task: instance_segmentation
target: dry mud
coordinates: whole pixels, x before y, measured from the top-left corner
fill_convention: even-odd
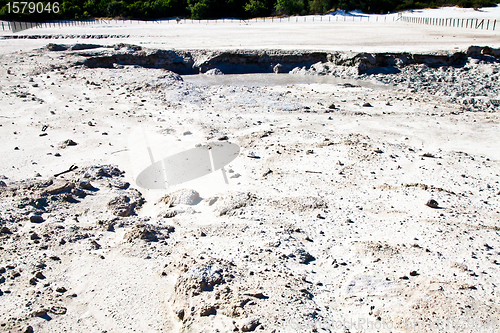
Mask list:
[[[44,49],[2,55],[0,125],[2,135],[0,180],[0,330],[7,332],[388,332],[479,332],[500,330],[500,203],[500,169],[498,147],[498,50],[472,46],[468,51],[434,55],[384,54],[334,54],[330,53],[183,51],[150,50],[123,44],[108,49],[95,45],[49,45]],[[160,190],[141,189],[135,184],[136,173],[148,164],[148,146],[159,159],[176,144],[188,149],[200,143],[221,140],[239,144],[241,155],[226,167],[228,185],[218,172],[185,186]],[[353,84],[292,84],[284,86],[193,86],[179,77],[188,71],[208,72],[285,72],[324,75],[388,84],[377,90]],[[133,134],[139,126],[150,141],[136,149],[144,135]]]

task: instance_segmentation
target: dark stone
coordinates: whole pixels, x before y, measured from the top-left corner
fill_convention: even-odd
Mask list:
[[[431,199],[427,201],[426,206],[427,206],[431,208],[438,208],[439,206],[438,207],[438,202],[432,199]]]
[[[40,223],[44,221],[43,217],[39,215],[34,215],[30,216],[30,222],[35,223]]]
[[[179,319],[182,320],[184,319],[185,312],[184,309],[180,309],[176,311],[176,314]]]
[[[86,44],[78,43],[71,46],[70,50],[73,51],[82,50],[93,49],[102,47],[101,45],[91,44]]]
[[[32,316],[37,317],[43,317],[47,315],[47,310],[45,309],[39,309],[41,310],[36,310],[32,312]]]
[[[64,287],[58,287],[56,290],[56,292],[63,293],[67,291],[68,290]]]

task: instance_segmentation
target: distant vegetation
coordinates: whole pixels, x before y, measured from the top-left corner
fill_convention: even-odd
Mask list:
[[[410,9],[433,8],[445,6],[454,6],[475,8],[495,6],[500,0],[356,0],[61,0],[57,6],[53,6],[56,1],[34,2],[35,6],[29,3],[0,0],[0,19],[7,20],[30,21],[38,21],[70,19],[80,20],[98,17],[142,19],[146,20],[175,17],[198,19],[229,18],[245,18],[290,15],[323,14],[336,9],[351,10],[360,10],[367,13],[385,13]],[[15,14],[16,6],[19,13]],[[24,14],[20,13],[24,8]]]

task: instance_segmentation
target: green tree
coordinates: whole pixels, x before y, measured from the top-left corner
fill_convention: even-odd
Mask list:
[[[325,13],[330,10],[333,6],[332,1],[330,0],[310,0],[309,3],[309,12],[312,14],[320,14]]]
[[[66,1],[61,4],[60,8],[60,12],[64,18],[75,19],[79,17],[79,15],[83,13],[82,12],[81,7],[74,3],[69,1]]]
[[[246,0],[188,0],[188,9],[191,15],[191,19],[208,19],[212,18],[239,17],[244,17],[245,15],[244,5]]]
[[[152,18],[163,18],[177,16],[183,16],[187,14],[186,7],[188,3],[184,0],[157,0],[151,3],[151,12]]]
[[[276,7],[275,7],[278,13],[283,14],[289,15],[300,14],[304,13],[305,7],[304,0],[277,0]]]
[[[188,0],[189,6],[189,10],[191,14],[191,18],[194,19],[203,19],[210,18],[212,13],[211,2],[213,1],[207,0],[202,0],[198,2],[193,2]]]
[[[126,5],[123,1],[113,1],[109,3],[107,7],[107,16],[112,17],[124,16]]]
[[[150,16],[150,3],[148,2],[140,1],[136,1],[133,3],[128,5],[127,8],[127,16],[132,18],[145,19],[149,18]]]
[[[268,10],[268,9],[266,5],[263,1],[257,0],[250,0],[249,2],[245,4],[244,8],[246,13],[253,17],[261,16],[265,16]]]

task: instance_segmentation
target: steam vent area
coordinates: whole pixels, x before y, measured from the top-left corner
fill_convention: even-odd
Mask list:
[[[0,33],[0,332],[87,332],[91,333],[164,332],[495,332],[500,330],[500,30],[466,28],[413,23],[389,14],[370,17],[370,21],[335,20],[336,16],[290,20],[196,22],[187,20],[142,23],[121,21],[82,26],[43,27]]]

